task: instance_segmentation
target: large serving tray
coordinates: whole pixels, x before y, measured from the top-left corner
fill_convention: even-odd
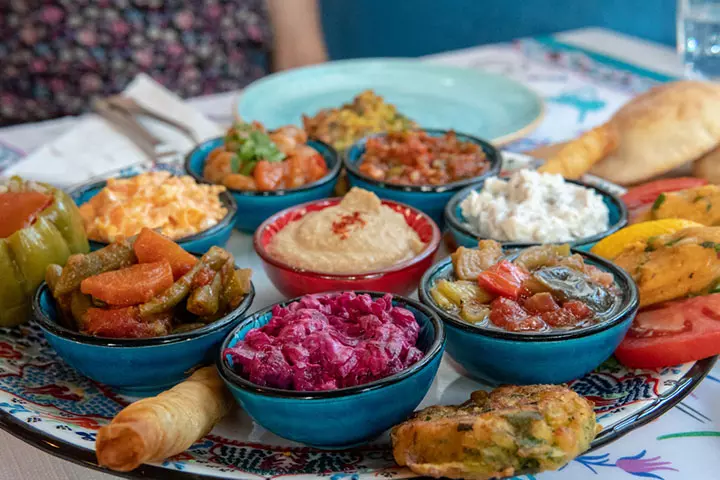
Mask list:
[[[47,452],[89,467],[98,468],[95,458],[94,443],[97,430],[131,400],[87,379],[63,363],[44,339],[39,328],[33,324],[14,329],[0,329],[0,426],[14,435]],[[133,478],[173,478],[184,479],[221,477],[246,479],[291,476],[300,479],[314,479],[344,473],[357,474],[358,478],[401,478],[413,476],[408,470],[397,467],[394,463],[386,435],[366,447],[345,450],[322,451],[304,447],[271,434],[255,424],[241,409],[237,409],[208,435],[185,452],[161,464],[143,466],[126,476]],[[629,371],[612,359],[590,374],[569,384],[571,388],[595,402],[598,420],[604,428],[593,443],[594,448],[608,443],[659,416],[683,399],[708,373],[716,361],[712,358],[695,363],[654,371]],[[431,389],[421,405],[462,403],[473,391],[484,387],[461,373],[456,365],[446,355]]]
[[[95,460],[94,444],[97,430],[133,399],[119,394],[82,376],[63,362],[45,340],[40,329],[32,323],[12,329],[0,329],[0,428],[49,453],[88,467],[100,469]],[[381,477],[389,479],[412,477],[413,473],[394,464],[387,434],[366,446],[345,450],[324,451],[308,448],[273,435],[252,421],[241,409],[237,408],[210,433],[185,452],[160,464],[144,465],[132,472],[118,475],[133,478],[189,479],[224,478],[261,479],[288,475],[296,479],[362,480]],[[570,387],[593,401],[602,430],[591,446],[598,448],[659,417],[687,396],[711,370],[716,361],[714,357],[699,362],[658,370],[627,370],[612,359],[584,377],[570,383]],[[457,404],[466,401],[472,391],[487,388],[467,376],[445,355],[433,385],[420,406]],[[264,274],[247,235],[234,234],[228,248],[234,253],[238,264],[253,268],[257,293],[252,311],[279,300],[279,295]],[[505,154],[505,170],[528,164],[530,157]],[[594,181],[620,194],[622,189],[599,179],[585,177],[585,181]]]

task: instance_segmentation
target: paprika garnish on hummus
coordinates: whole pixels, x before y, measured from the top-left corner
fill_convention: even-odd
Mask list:
[[[420,253],[427,246],[407,223],[403,215],[384,205],[378,197],[371,192],[354,187],[339,204],[321,210],[308,213],[301,218],[288,224],[273,237],[268,246],[270,255],[294,267],[318,272],[336,274],[359,274],[380,270],[410,259]]]

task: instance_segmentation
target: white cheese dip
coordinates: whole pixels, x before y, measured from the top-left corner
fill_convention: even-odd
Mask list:
[[[609,212],[600,194],[592,189],[566,182],[562,176],[557,174],[541,173],[530,170],[521,170],[512,174],[508,180],[493,178],[486,180],[480,193],[474,191],[460,203],[460,207],[467,223],[479,236],[500,241],[545,242],[562,242],[578,240],[600,233],[608,229],[609,223]]]

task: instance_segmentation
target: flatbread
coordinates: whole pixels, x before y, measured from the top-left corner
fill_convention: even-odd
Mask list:
[[[692,176],[703,178],[712,184],[720,184],[720,148],[715,148],[699,159],[694,162],[692,168]]]
[[[617,148],[591,169],[591,173],[620,184],[626,185],[641,182],[662,174],[700,157],[715,148],[720,142],[720,86],[708,82],[680,81],[656,87],[628,102],[606,124],[618,134]]]

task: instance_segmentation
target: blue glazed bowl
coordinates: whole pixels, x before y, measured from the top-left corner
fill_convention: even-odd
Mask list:
[[[502,162],[500,154],[496,148],[486,141],[464,134],[456,133],[458,140],[477,144],[483,149],[490,164],[489,168],[483,175],[464,180],[441,185],[406,186],[383,182],[368,177],[360,172],[359,166],[362,162],[367,139],[387,135],[385,134],[371,135],[360,140],[347,149],[344,156],[343,162],[347,172],[350,185],[373,191],[381,198],[407,204],[422,211],[431,217],[442,230],[444,223],[443,213],[445,206],[454,194],[468,185],[498,174],[500,170]],[[432,136],[441,136],[447,134],[447,130],[426,129],[425,132]]]
[[[473,325],[437,306],[430,295],[430,290],[440,278],[454,280],[453,267],[450,257],[444,260],[426,272],[419,288],[420,300],[438,314],[445,324],[447,336],[447,350],[450,356],[472,376],[489,385],[513,384],[517,385],[536,384],[558,384],[584,376],[610,357],[622,340],[638,310],[638,291],[633,279],[623,270],[602,258],[573,248],[574,253],[580,253],[586,262],[614,275],[616,283],[622,296],[615,309],[603,322],[591,326],[568,331],[541,333],[513,332]]]
[[[119,339],[89,336],[66,328],[59,323],[59,313],[54,299],[44,281],[35,293],[33,304],[33,315],[49,343],[66,363],[90,379],[107,385],[121,393],[134,396],[147,396],[156,394],[184,380],[196,366],[209,364],[215,361],[220,344],[230,330],[238,324],[252,303],[255,293],[254,287],[237,308],[222,318],[197,330],[147,339]]]
[[[428,391],[436,374],[444,351],[445,335],[442,323],[430,309],[416,301],[394,295],[394,304],[408,309],[413,312],[421,328],[417,345],[425,355],[419,362],[396,374],[367,384],[330,391],[304,392],[257,386],[234,372],[229,356],[221,354],[224,350],[237,344],[250,330],[264,325],[270,321],[272,306],[251,315],[233,330],[223,343],[217,363],[221,375],[238,402],[259,425],[284,438],[320,448],[337,448],[360,444],[373,439],[392,426],[406,419],[416,408]],[[383,292],[356,292],[368,293],[374,298],[383,297]],[[279,303],[282,307],[300,298]]]
[[[175,240],[183,249],[192,253],[202,255],[213,246],[225,247],[230,237],[235,220],[238,213],[238,207],[232,195],[226,191],[220,194],[220,200],[228,212],[224,218],[220,220],[217,224],[202,232]],[[108,181],[104,180],[83,185],[71,191],[70,195],[76,203],[79,206],[87,202],[101,191],[106,185]],[[90,248],[93,251],[103,248],[109,243],[92,240],[89,240]],[[130,175],[125,178],[129,178],[136,175]]]
[[[241,231],[251,233],[265,220],[275,213],[295,205],[333,196],[334,189],[341,167],[341,163],[335,150],[325,143],[314,140],[308,140],[307,145],[318,151],[325,161],[328,169],[328,174],[319,180],[297,188],[272,191],[247,191],[228,189],[237,203],[240,213],[236,216],[235,228]],[[184,167],[187,174],[192,176],[198,182],[209,183],[202,175],[207,157],[212,150],[223,145],[223,138],[220,137],[203,142],[188,154],[185,160]]]
[[[457,245],[472,248],[477,247],[479,240],[483,239],[467,223],[460,206],[463,200],[469,196],[472,191],[481,192],[485,180],[466,187],[455,194],[446,205],[444,214],[445,222]],[[598,234],[571,242],[559,242],[566,243],[580,250],[588,251],[600,240],[628,225],[628,210],[624,203],[614,194],[598,186],[575,180],[565,180],[569,182],[587,188],[595,190],[602,198],[609,211],[609,228],[605,231]],[[525,242],[499,241],[504,248],[524,248],[541,244],[543,242]]]

